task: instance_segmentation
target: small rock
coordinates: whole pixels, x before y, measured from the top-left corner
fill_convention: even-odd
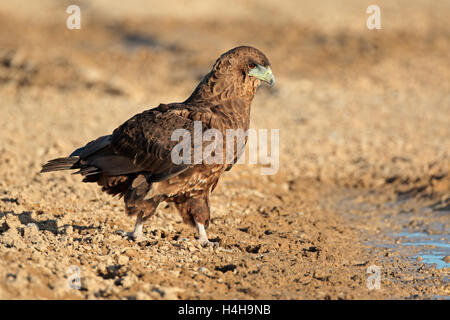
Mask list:
[[[26,226],[25,230],[24,228],[24,234],[29,237],[33,235],[35,235],[39,233],[39,227],[34,223],[28,223]]]
[[[2,244],[8,247],[25,248],[26,246],[22,238],[17,231],[16,228],[11,228],[2,234]]]
[[[30,242],[34,244],[35,244],[35,248],[41,250],[43,247],[44,242],[42,238],[39,234],[31,234],[29,237]],[[38,245],[40,246],[37,246]]]
[[[122,286],[128,288],[130,287],[137,282],[138,282],[138,278],[133,274],[130,274],[125,277],[124,277],[122,282]]]
[[[129,257],[125,255],[120,255],[118,258],[118,264],[123,265],[124,265],[128,264],[129,260]]]
[[[313,278],[323,281],[328,281],[330,277],[330,274],[327,272],[323,270],[316,270],[313,275]]]
[[[66,226],[65,229],[65,233],[68,235],[72,235],[73,233],[73,227],[69,225],[70,226]]]
[[[104,236],[102,234],[98,234],[94,236],[92,240],[96,243],[99,243],[103,241],[104,240]]]
[[[6,218],[6,222],[10,229],[15,229],[15,227],[20,227],[22,225],[18,217],[14,215],[8,215]]]
[[[419,256],[415,259],[420,262],[424,260],[423,259],[421,256]]]
[[[105,263],[108,265],[113,265],[114,263],[114,261],[112,257],[110,256],[109,255],[106,259]]]
[[[450,256],[444,256],[446,257],[442,258],[443,261],[447,263],[450,263]]]
[[[203,274],[208,275],[211,273],[206,267],[200,267],[199,269],[198,267],[198,272]]]

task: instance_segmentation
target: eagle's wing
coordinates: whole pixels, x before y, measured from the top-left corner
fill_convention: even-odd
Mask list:
[[[87,177],[82,181],[90,182],[97,181],[99,173],[108,176],[118,176],[136,173],[144,174],[150,182],[162,181],[181,173],[196,164],[191,160],[194,154],[196,139],[192,139],[196,133],[194,124],[195,120],[201,120],[203,115],[200,107],[187,106],[182,104],[172,104],[170,105],[161,105],[156,108],[145,111],[131,118],[120,126],[110,135],[100,137],[90,142],[85,146],[74,151],[69,157],[54,159],[43,166],[41,172],[74,169],[80,169],[76,172]],[[189,142],[191,158],[189,163],[175,163],[172,159],[172,149],[180,142],[181,136],[177,135],[172,141],[172,135],[176,129],[185,129],[181,133],[183,138]],[[206,124],[201,121],[201,132],[207,128]]]
[[[125,158],[133,164],[132,172],[144,172],[148,173],[152,181],[159,181],[167,179],[182,172],[190,167],[190,164],[176,164],[172,161],[171,156],[172,149],[180,142],[178,140],[172,141],[172,135],[175,130],[179,129],[183,129],[193,137],[194,131],[194,122],[175,109],[169,109],[162,111],[160,106],[158,108],[146,111],[131,118],[114,131],[110,139],[110,147],[116,156]]]
[[[40,172],[74,169],[78,169],[77,173],[86,177],[83,181],[90,182],[97,181],[100,173],[108,176],[121,176],[135,173],[144,174],[150,183],[165,180],[177,175],[195,165],[194,158],[196,150],[202,150],[204,146],[211,142],[196,139],[195,135],[201,134],[209,128],[222,128],[223,124],[220,117],[213,114],[210,109],[201,104],[191,104],[177,103],[168,105],[163,104],[153,109],[148,110],[136,115],[121,125],[110,135],[100,137],[90,142],[85,146],[74,151],[69,157],[54,159],[45,164]],[[172,150],[180,141],[181,137],[178,133],[172,141],[173,132],[178,129],[183,129],[183,142],[187,140],[189,144],[189,153],[191,157],[189,163],[177,163],[172,160]],[[201,125],[201,131],[196,129],[195,122]]]

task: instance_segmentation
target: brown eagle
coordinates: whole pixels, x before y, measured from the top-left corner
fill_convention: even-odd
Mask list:
[[[84,176],[83,182],[96,182],[107,194],[118,195],[124,198],[126,214],[137,216],[135,227],[130,236],[135,239],[142,238],[142,227],[144,222],[154,214],[160,202],[173,202],[186,223],[196,226],[199,236],[199,242],[204,246],[209,244],[205,229],[209,225],[210,215],[209,195],[215,188],[222,173],[231,169],[233,163],[214,163],[203,161],[185,162],[173,161],[172,152],[179,141],[172,141],[172,135],[176,129],[183,129],[190,135],[195,137],[195,123],[200,123],[202,132],[209,129],[214,129],[226,136],[226,129],[241,129],[246,132],[249,127],[250,107],[257,88],[263,80],[272,86],[274,79],[268,58],[255,47],[241,46],[230,50],[219,57],[210,71],[198,85],[188,99],[180,103],[161,104],[157,107],[136,115],[121,125],[110,135],[100,137],[75,151],[68,157],[51,160],[43,166],[41,172],[76,169],[78,173]],[[234,161],[240,157],[239,150],[235,150]],[[195,145],[190,147],[194,153]]]

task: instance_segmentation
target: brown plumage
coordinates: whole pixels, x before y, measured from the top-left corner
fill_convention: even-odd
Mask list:
[[[245,131],[249,128],[250,108],[255,92],[261,81],[266,81],[272,85],[274,80],[267,57],[260,51],[251,47],[241,46],[220,55],[212,69],[202,80],[188,99],[181,103],[161,104],[157,107],[136,115],[121,125],[110,135],[101,137],[76,150],[68,157],[51,160],[43,166],[41,172],[74,169],[84,177],[83,182],[96,182],[107,193],[124,197],[126,213],[130,215],[138,215],[133,237],[141,237],[143,222],[153,215],[159,203],[163,201],[173,202],[186,223],[190,223],[197,226],[200,241],[204,244],[209,244],[204,228],[208,226],[210,218],[209,196],[216,186],[220,176],[225,170],[231,169],[231,164],[222,163],[176,164],[171,160],[171,151],[178,142],[170,140],[174,130],[184,128],[194,137],[194,121],[201,121],[202,131],[213,128],[219,130],[225,138],[227,129],[241,129]],[[234,159],[240,157],[236,152]]]

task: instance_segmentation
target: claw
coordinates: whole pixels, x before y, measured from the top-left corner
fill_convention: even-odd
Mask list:
[[[127,232],[126,234],[129,240],[132,240],[138,242],[146,241],[149,239],[142,234],[143,233],[139,234],[135,232]]]
[[[143,222],[138,219],[137,221],[133,232],[127,232],[127,235],[130,240],[133,240],[139,242],[148,240],[143,234],[142,230]]]
[[[210,247],[217,247],[218,245],[218,243],[216,242],[212,242],[207,239],[198,239],[197,241],[203,248]]]

